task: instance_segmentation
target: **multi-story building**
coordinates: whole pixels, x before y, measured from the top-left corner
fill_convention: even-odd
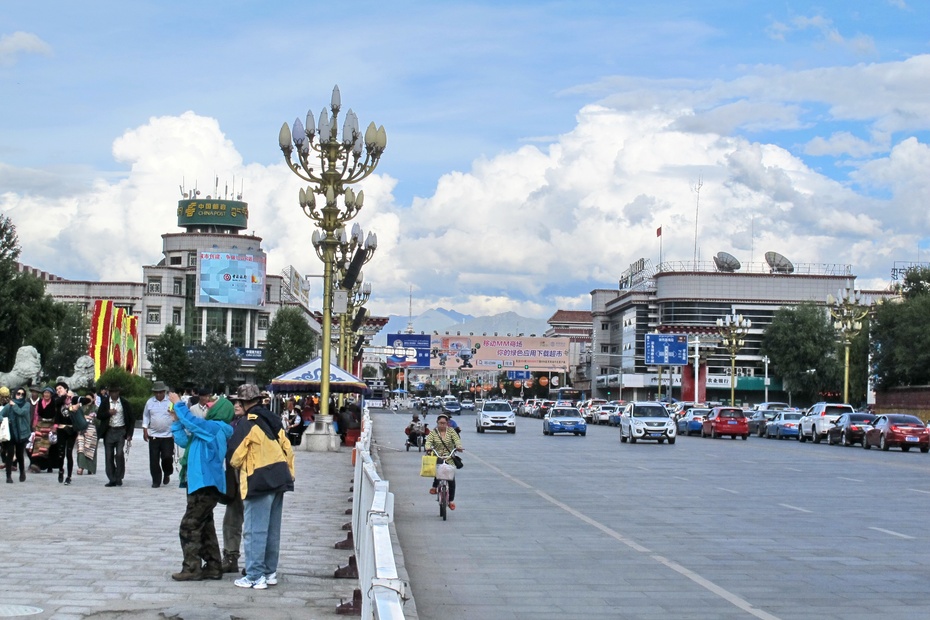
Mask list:
[[[731,360],[729,352],[720,347],[716,321],[728,315],[738,314],[752,321],[744,346],[736,354],[736,398],[738,402],[760,402],[763,398],[767,367],[760,352],[762,336],[779,308],[810,302],[825,306],[828,296],[855,282],[850,265],[781,263],[782,257],[775,255],[770,263],[728,264],[720,262],[664,263],[653,269],[646,259],[637,260],[621,277],[618,289],[597,289],[592,292],[592,344],[581,365],[593,380],[591,395],[631,400],[655,398],[659,393],[690,401],[692,394],[681,394],[682,367],[662,367],[661,390],[659,367],[645,365],[646,333],[687,334],[692,344],[696,339],[702,365],[706,365],[706,400],[729,401],[731,385]],[[778,377],[769,377],[769,396],[773,401],[790,399]],[[694,349],[691,345],[688,358],[693,360]]]
[[[547,321],[550,327],[543,335],[543,337],[559,337],[568,338],[570,342],[568,353],[569,357],[569,382],[573,387],[590,392],[590,379],[587,374],[578,372],[586,353],[590,348],[592,340],[592,313],[586,310],[582,311],[572,310],[557,310]]]
[[[320,332],[319,323],[311,318],[306,284],[291,266],[282,275],[266,274],[262,237],[242,233],[247,227],[248,205],[243,201],[207,198],[179,200],[177,211],[177,224],[183,231],[162,234],[162,258],[157,264],[142,266],[142,282],[105,282],[75,281],[44,274],[47,293],[58,301],[77,304],[90,313],[95,300],[105,299],[139,317],[141,372],[150,377],[151,368],[145,354],[153,341],[171,324],[182,330],[188,347],[205,342],[208,331],[220,332],[236,348],[241,360],[239,381],[254,381],[254,367],[262,360],[267,330],[277,311],[286,306],[302,308],[312,329]]]

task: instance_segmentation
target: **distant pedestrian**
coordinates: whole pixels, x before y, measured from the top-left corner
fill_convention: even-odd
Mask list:
[[[53,400],[54,390],[50,387],[43,387],[42,396],[36,405],[33,417],[33,423],[34,434],[31,449],[29,449],[30,469],[31,473],[52,472],[55,454],[53,454],[54,445],[51,441],[55,426],[55,404]],[[54,436],[57,443],[57,434]]]
[[[97,415],[102,424],[101,433],[104,439],[104,456],[106,473],[108,480],[105,487],[113,487],[122,486],[125,470],[125,451],[126,443],[131,441],[134,430],[135,419],[129,403],[121,394],[121,387],[117,385],[111,385],[106,396],[102,396]]]
[[[97,466],[97,451],[99,438],[98,429],[96,395],[92,390],[85,396],[80,398],[84,416],[88,422],[88,426],[83,432],[79,432],[76,445],[77,457],[77,475],[95,475]]]
[[[163,381],[156,381],[152,388],[153,396],[147,401],[143,410],[142,423],[144,441],[148,442],[150,471],[152,478],[152,488],[157,488],[162,484],[169,484],[174,465],[174,440],[171,430],[173,417],[169,412],[169,401],[166,397],[167,387]]]
[[[75,394],[69,389],[66,383],[60,382],[55,385],[56,395],[53,399],[57,404],[57,410],[54,420],[56,424],[58,461],[59,470],[58,481],[70,486],[74,465],[74,450],[78,433],[72,422],[71,412],[78,409],[80,405]],[[65,467],[67,467],[67,476],[65,479]]]
[[[235,581],[236,586],[244,588],[264,589],[279,582],[277,572],[280,549],[281,527],[284,492],[294,490],[294,454],[279,417],[261,404],[262,396],[256,384],[243,384],[237,391],[236,398],[245,410],[245,418],[238,423],[229,445],[229,463],[239,471],[240,493],[244,501],[244,525],[243,532],[247,575]]]
[[[197,390],[197,393],[185,398],[185,402],[189,403],[188,407],[192,415],[201,419],[206,419],[211,403],[212,390],[204,387]],[[186,489],[187,481],[187,469],[188,449],[185,448],[179,460],[179,486]]]
[[[26,478],[25,472],[24,449],[31,433],[31,407],[24,388],[16,388],[13,393],[11,401],[0,410],[0,417],[8,420],[10,435],[10,441],[3,443],[3,461],[5,465],[7,483],[13,483],[13,476],[12,478],[14,458],[19,463],[18,467],[19,481],[23,482]]]
[[[234,431],[229,424],[234,415],[232,402],[224,398],[219,399],[208,412],[205,420],[191,414],[189,409],[176,393],[172,393],[167,397],[172,404],[174,421],[171,428],[178,446],[188,447],[188,469],[187,506],[179,528],[179,535],[183,556],[182,571],[172,574],[172,579],[179,581],[192,581],[206,579],[221,579],[223,574],[220,550],[215,528],[213,511],[220,498],[226,491],[226,482],[224,470],[224,459],[227,449],[227,441]]]

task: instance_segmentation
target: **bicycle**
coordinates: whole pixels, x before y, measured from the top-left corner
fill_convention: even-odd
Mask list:
[[[449,481],[454,480],[455,472],[455,466],[450,466],[449,472],[450,479],[439,478],[439,465],[446,462],[440,458],[437,462],[437,475],[438,483],[436,496],[439,504],[439,512],[440,516],[444,521],[447,520],[447,510],[449,502]],[[449,458],[457,453],[458,449],[453,449],[449,456]],[[433,455],[437,454],[433,450]]]

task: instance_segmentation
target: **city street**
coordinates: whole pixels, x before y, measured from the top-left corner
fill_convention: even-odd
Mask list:
[[[465,469],[459,470],[457,508],[443,523],[426,479],[418,477],[420,454],[403,450],[403,429],[411,415],[376,411],[372,418],[383,472],[395,497],[395,523],[420,618],[734,618],[791,619],[912,618],[925,616],[930,563],[926,518],[930,504],[930,455],[760,439],[739,440],[680,437],[675,445],[649,443],[620,444],[617,427],[589,426],[587,437],[543,436],[541,420],[517,417],[517,434],[475,433],[473,413],[455,417],[463,428]]]

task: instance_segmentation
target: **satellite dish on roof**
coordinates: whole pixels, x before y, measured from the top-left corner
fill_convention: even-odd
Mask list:
[[[770,251],[765,253],[765,258],[773,273],[783,273],[788,274],[793,273],[794,267],[790,260],[778,252]]]
[[[725,272],[733,272],[740,269],[741,265],[740,261],[732,255],[722,251],[712,258],[718,271]]]

